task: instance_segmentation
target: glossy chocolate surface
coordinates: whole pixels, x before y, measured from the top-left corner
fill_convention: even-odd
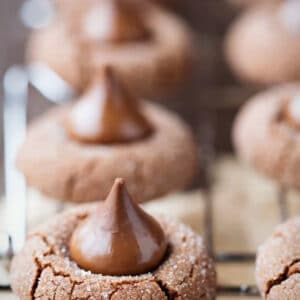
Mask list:
[[[132,0],[98,0],[91,4],[82,15],[81,25],[79,31],[82,38],[88,40],[96,42],[103,42],[116,43],[141,40],[149,37],[150,33],[143,21],[143,17],[140,4]]]
[[[82,143],[124,143],[138,140],[148,136],[152,131],[152,127],[140,110],[139,103],[125,89],[114,73],[111,68],[105,68],[101,77],[94,81],[87,91],[74,105],[71,109],[66,119],[65,124],[66,129],[70,137]]]
[[[300,95],[298,95],[296,96],[285,104],[283,112],[283,116],[285,121],[292,127],[298,130],[300,130]]]
[[[166,238],[163,230],[158,222],[144,211],[131,198],[127,190],[123,179],[116,179],[111,191],[104,204],[100,204],[93,214],[92,214],[76,228],[70,242],[70,254],[72,259],[82,268],[97,274],[112,275],[118,276],[143,274],[158,267],[166,252],[167,244]]]

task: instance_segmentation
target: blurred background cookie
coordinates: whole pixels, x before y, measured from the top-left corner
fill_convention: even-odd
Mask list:
[[[185,123],[176,115],[157,105],[138,101],[132,97],[111,68],[105,68],[101,77],[96,80],[74,104],[57,107],[43,115],[31,124],[26,140],[19,152],[18,161],[18,166],[24,175],[28,184],[48,196],[58,200],[77,203],[81,202],[96,201],[106,196],[113,181],[116,177],[121,176],[129,182],[128,187],[133,196],[140,202],[153,199],[173,191],[180,190],[188,186],[192,181],[197,169],[197,152],[192,133]]]
[[[191,75],[192,70],[198,60],[198,43],[192,31],[187,24],[173,13],[146,1],[116,0],[90,0],[73,2],[68,10],[64,11],[48,28],[34,32],[28,42],[27,57],[28,62],[42,63],[46,64],[60,75],[78,91],[82,91],[94,76],[107,64],[112,66],[126,84],[131,91],[140,96],[157,96],[176,88]]]
[[[300,187],[300,180],[298,171],[298,167],[300,162],[300,146],[298,136],[299,124],[300,120],[299,116],[300,103],[299,99],[300,91],[300,86],[297,84],[288,84],[280,87],[276,87],[260,94],[249,100],[241,110],[238,116],[234,127],[233,138],[238,155],[256,169],[284,186],[298,188]]]
[[[300,9],[300,2],[297,0],[289,0],[277,3],[271,3],[264,5],[258,5],[251,8],[243,13],[237,19],[230,28],[225,41],[225,54],[228,62],[237,77],[245,83],[264,85],[286,82],[300,79],[300,65],[299,61],[300,45],[300,18],[298,13]]]

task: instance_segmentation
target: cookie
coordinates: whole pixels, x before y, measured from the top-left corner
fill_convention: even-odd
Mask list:
[[[233,139],[236,150],[241,159],[247,162],[257,170],[284,186],[298,188],[300,187],[300,179],[298,170],[300,162],[300,154],[299,131],[286,113],[286,108],[292,109],[296,114],[293,120],[298,123],[297,112],[299,101],[300,86],[297,84],[286,84],[261,93],[249,100],[241,110],[236,119],[233,131]]]
[[[168,111],[157,105],[142,103],[141,108],[154,128],[154,132],[149,137],[127,144],[99,145],[95,144],[87,145],[73,140],[67,135],[63,125],[64,119],[69,110],[68,106],[55,108],[40,117],[30,125],[25,143],[20,149],[17,160],[18,167],[25,176],[28,185],[37,189],[49,197],[72,202],[79,202],[94,201],[105,198],[115,177],[121,176],[128,181],[130,192],[141,202],[152,199],[173,191],[182,189],[191,183],[197,169],[197,153],[194,139],[188,127],[173,113]]]
[[[172,13],[167,11],[162,8],[150,3],[140,4],[140,17],[149,32],[149,37],[145,39],[119,42],[111,41],[100,41],[87,36],[86,32],[79,34],[88,26],[77,22],[80,18],[76,9],[71,17],[59,18],[47,28],[33,33],[28,41],[27,62],[41,62],[46,64],[60,75],[78,91],[82,91],[96,73],[108,64],[112,66],[131,90],[138,95],[150,97],[160,95],[178,86],[190,73],[196,61],[196,56],[194,35],[185,23]],[[97,27],[103,28],[105,24],[94,24],[88,31],[94,32]],[[69,28],[74,19],[76,19],[75,29]],[[97,22],[105,18],[96,17]],[[91,8],[94,1],[90,1]],[[81,9],[80,14],[86,10]],[[85,21],[90,24],[93,21]],[[60,47],[63,42],[64,47]]]
[[[90,204],[81,206],[57,216],[37,229],[29,235],[24,248],[13,260],[11,268],[11,282],[13,290],[21,299],[80,299],[133,299],[149,299],[158,300],[175,299],[192,300],[205,299],[210,300],[215,297],[216,275],[213,262],[208,255],[202,239],[187,227],[161,216],[157,219],[164,233],[167,243],[167,249],[164,257],[156,267],[150,271],[134,275],[104,275],[79,266],[83,264],[82,260],[77,260],[79,246],[88,234],[87,227],[94,226],[93,222],[100,223],[96,227],[95,236],[99,235],[99,229],[104,238],[115,222],[121,222],[122,218],[126,219],[124,225],[117,230],[113,228],[114,237],[120,233],[121,237],[128,222],[134,224],[129,226],[129,230],[135,227],[141,232],[143,237],[141,242],[150,237],[142,233],[146,225],[156,221],[151,217],[144,214],[135,202],[130,200],[129,196],[123,192],[119,193],[113,190],[104,203]],[[112,261],[112,266],[118,268],[122,265],[122,258],[117,265],[108,254],[106,260]],[[151,241],[146,241],[148,255],[155,249],[151,245]],[[137,206],[129,209],[132,213],[120,214],[120,210],[127,209],[133,205]],[[99,213],[104,213],[101,218],[91,219]],[[86,233],[78,239],[78,234],[84,229]],[[113,210],[113,223],[110,222],[110,214]],[[134,241],[129,236],[125,244]],[[122,239],[112,245],[122,245]],[[94,263],[98,265],[102,260],[98,258]],[[105,239],[100,236],[100,243],[105,243]],[[117,180],[114,186],[118,185],[123,181]],[[100,247],[101,251],[110,248]],[[117,194],[116,200],[110,200]],[[137,236],[141,233],[136,232],[133,236]],[[142,218],[137,223],[136,218]],[[157,228],[153,232],[157,235]],[[86,248],[85,253],[91,251]],[[95,248],[91,253],[97,252]],[[143,245],[139,244],[142,250]]]
[[[225,43],[225,55],[230,66],[237,77],[242,81],[248,83],[262,85],[267,85],[277,83],[282,83],[300,79],[300,18],[298,12],[300,8],[298,0],[290,0],[277,3],[258,6],[254,6],[242,14],[232,25],[227,35]]]
[[[259,249],[258,252],[256,264],[256,279],[263,298],[270,300],[285,300],[300,299],[300,278],[299,274],[300,270],[300,266],[299,262],[300,258],[300,241],[299,237],[300,227],[300,218],[296,218],[290,220],[284,224],[278,226],[273,233]]]

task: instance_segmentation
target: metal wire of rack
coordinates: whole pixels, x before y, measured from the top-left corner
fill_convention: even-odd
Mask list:
[[[204,218],[204,225],[205,230],[204,234],[209,253],[214,259],[216,263],[227,264],[234,264],[255,263],[255,253],[240,253],[226,252],[216,253],[214,247],[214,228],[213,207],[214,205],[212,189],[214,182],[211,170],[215,160],[214,135],[214,115],[212,111],[207,111],[201,114],[201,123],[199,135],[199,142],[201,145],[201,162],[203,174],[203,187],[205,207]],[[258,288],[254,285],[250,285],[246,283],[241,285],[224,285],[218,282],[217,293],[218,296],[227,296],[236,297],[240,296],[249,297],[258,297],[259,293]],[[284,221],[288,218],[287,195],[287,190],[284,188],[278,188],[277,202],[280,214],[280,222]],[[1,260],[7,264],[11,259],[12,255],[10,250],[6,256],[2,256]],[[10,291],[10,285],[0,285],[0,291]],[[9,239],[9,248],[12,248],[10,237]]]
[[[255,253],[242,253],[224,252],[216,253],[214,245],[214,224],[213,209],[214,205],[212,188],[214,184],[214,180],[211,173],[212,166],[214,163],[215,159],[214,136],[215,132],[214,120],[215,116],[213,111],[206,111],[201,117],[200,136],[202,168],[204,172],[204,190],[205,211],[204,215],[205,231],[204,235],[209,252],[214,259],[216,263],[229,264],[235,263],[239,264],[250,263],[255,263]],[[250,285],[246,283],[242,285],[223,285],[222,283],[218,283],[217,294],[219,296],[228,296],[235,297],[242,296],[251,298],[259,296],[258,288],[254,285]],[[280,214],[280,222],[285,221],[289,216],[287,202],[287,190],[281,187],[278,189],[277,202]],[[0,253],[1,264],[8,265],[12,257],[12,242],[11,237],[8,236],[8,249],[4,254]],[[10,285],[5,284],[3,285],[0,284],[0,291],[10,291],[11,289]],[[33,18],[27,18],[26,14],[21,16],[25,19],[25,23]],[[62,207],[58,207],[58,211],[62,210]],[[38,3],[33,0],[32,2]],[[32,26],[27,24],[28,27]],[[34,13],[40,13],[39,11]],[[25,12],[29,10],[24,10]]]
[[[206,244],[210,254],[214,259],[215,263],[230,264],[236,264],[255,263],[256,253],[244,253],[224,252],[216,253],[214,249],[214,226],[213,207],[214,205],[212,188],[214,184],[214,180],[211,173],[212,166],[215,161],[215,153],[214,140],[215,132],[214,119],[215,121],[214,111],[209,110],[204,113],[204,118],[201,114],[201,123],[199,126],[199,140],[201,147],[201,163],[203,167],[204,175],[204,199],[205,203],[204,222],[205,233],[204,231]],[[242,296],[247,297],[259,297],[260,295],[258,288],[254,285],[250,285],[246,283],[241,285],[224,285],[218,281],[217,294],[219,296],[225,296],[238,297]],[[287,220],[289,216],[287,201],[287,189],[283,187],[279,187],[277,194],[277,204],[279,208],[279,222],[283,222]]]

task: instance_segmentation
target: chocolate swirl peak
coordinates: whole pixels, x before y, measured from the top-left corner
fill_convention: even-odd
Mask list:
[[[166,238],[163,230],[158,222],[144,211],[139,205],[132,200],[127,190],[123,179],[116,179],[111,191],[103,205],[102,202],[92,214],[75,229],[70,241],[70,254],[72,259],[82,268],[98,274],[118,276],[143,274],[152,270],[159,266],[166,252],[167,244]]]
[[[300,94],[294,97],[286,103],[283,109],[283,117],[286,122],[292,127],[298,130],[300,130]]]
[[[88,89],[84,95],[75,103],[68,114],[65,124],[66,129],[70,137],[82,143],[123,143],[130,142],[141,139],[147,136],[152,132],[152,128],[150,124],[144,116],[140,109],[138,102],[126,91],[111,68],[106,67],[103,72],[102,76],[97,78]]]
[[[149,31],[143,21],[141,6],[139,3],[133,0],[96,0],[84,14],[80,28],[82,37],[87,40],[101,42],[118,43],[122,42],[135,41],[145,39],[149,36]]]

